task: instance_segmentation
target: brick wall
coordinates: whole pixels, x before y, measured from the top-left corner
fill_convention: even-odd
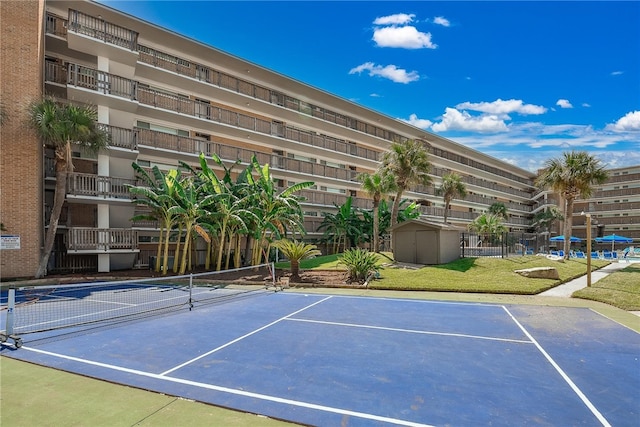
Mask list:
[[[0,249],[0,277],[4,279],[16,277],[33,277],[37,269],[43,237],[42,222],[42,145],[25,126],[26,108],[30,102],[40,99],[42,95],[42,72],[43,51],[42,26],[45,0],[22,1],[0,1],[0,35],[1,43],[0,66],[0,100],[5,116],[0,128],[0,220],[6,229],[3,234],[20,236],[20,249]]]

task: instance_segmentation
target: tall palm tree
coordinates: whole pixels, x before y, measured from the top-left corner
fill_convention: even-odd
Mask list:
[[[422,142],[414,140],[405,140],[407,141],[393,143],[389,151],[384,154],[381,163],[381,170],[394,176],[396,183],[396,193],[391,213],[392,214],[391,223],[392,228],[398,222],[397,217],[400,203],[403,193],[413,185],[419,184],[427,186],[431,184],[432,180],[429,174],[431,168],[431,164],[429,160],[428,149]]]
[[[362,184],[363,189],[373,200],[373,252],[379,252],[379,226],[380,222],[379,215],[379,208],[381,200],[385,200],[389,193],[396,190],[396,185],[393,176],[383,171],[377,171],[372,174],[361,173],[358,177]]]
[[[58,103],[53,97],[45,97],[44,99],[28,106],[28,115],[29,125],[43,142],[54,146],[55,154],[56,183],[52,210],[48,229],[46,235],[42,257],[38,268],[35,277],[40,278],[44,277],[49,259],[53,246],[62,209],[66,196],[66,185],[68,173],[73,172],[72,147],[77,146],[95,152],[107,147],[108,141],[108,133],[97,124],[97,110],[91,106]]]
[[[447,223],[448,216],[448,212],[450,208],[451,202],[454,198],[465,198],[467,195],[467,190],[461,176],[454,172],[443,174],[441,186],[436,189],[436,195],[443,196],[445,205],[444,212],[444,223]]]
[[[543,189],[551,189],[561,195],[565,201],[564,224],[564,247],[565,259],[568,259],[570,252],[570,240],[573,222],[573,207],[576,197],[587,198],[592,194],[594,185],[601,184],[607,180],[608,174],[600,160],[584,151],[564,152],[562,158],[555,158],[547,161],[544,168],[540,173],[536,181],[537,186]]]

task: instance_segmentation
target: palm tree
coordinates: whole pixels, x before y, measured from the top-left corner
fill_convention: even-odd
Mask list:
[[[206,241],[210,238],[201,223],[209,214],[208,208],[215,202],[213,194],[203,194],[201,190],[201,186],[196,185],[193,179],[189,178],[181,181],[174,180],[173,184],[176,196],[175,199],[177,204],[169,207],[169,213],[178,217],[186,233],[184,245],[181,257],[179,273],[184,275],[187,265],[187,256],[191,248],[192,232],[196,232]],[[174,262],[177,262],[178,252],[176,249],[176,258]]]
[[[537,231],[543,230],[548,232],[554,221],[559,220],[563,220],[564,218],[560,210],[555,206],[551,206],[535,214],[533,218],[532,227]]]
[[[465,198],[467,195],[467,190],[461,176],[454,172],[453,172],[442,175],[442,184],[436,191],[436,195],[443,196],[445,205],[444,212],[444,223],[447,223],[448,216],[448,212],[450,208],[451,201],[455,198]]]
[[[289,259],[291,268],[291,275],[290,280],[295,282],[300,280],[299,271],[299,261],[321,255],[321,252],[317,249],[316,245],[308,244],[301,241],[283,239],[273,243],[273,246],[281,250],[284,255]]]
[[[44,277],[49,259],[53,246],[62,209],[66,196],[66,184],[68,173],[73,172],[72,153],[72,146],[79,146],[94,152],[106,147],[108,143],[108,133],[98,125],[96,108],[90,106],[67,104],[62,104],[50,97],[46,97],[42,100],[32,104],[28,108],[29,125],[43,142],[54,146],[55,156],[56,182],[53,205],[41,260],[35,276],[37,278]]]
[[[495,215],[499,216],[504,219],[506,220],[508,218],[508,214],[507,207],[501,202],[496,202],[489,206],[488,212]]]
[[[594,185],[601,184],[607,180],[608,173],[598,158],[582,151],[563,152],[563,157],[548,160],[545,164],[545,168],[540,173],[536,181],[537,186],[543,189],[551,189],[561,195],[565,201],[564,226],[564,247],[565,259],[568,259],[570,252],[570,239],[572,231],[574,201],[577,197],[588,198],[592,194]]]
[[[359,232],[357,225],[359,221],[357,209],[353,205],[353,198],[348,196],[345,202],[341,207],[334,203],[337,213],[327,213],[324,217],[317,231],[324,230],[324,239],[333,241],[333,253],[338,253],[342,244],[343,250],[347,250],[347,243],[351,237],[358,236]]]
[[[173,183],[179,180],[180,172],[176,169],[169,170],[166,175],[155,165],[150,174],[135,162],[131,164],[138,178],[142,180],[144,184],[141,186],[129,186],[129,191],[137,197],[132,202],[144,205],[152,210],[149,214],[138,215],[133,217],[132,221],[153,219],[159,222],[160,228],[155,266],[154,270],[159,271],[162,264],[162,274],[166,275],[168,266],[168,255],[170,236],[172,228],[176,221],[169,208],[175,204],[175,188]],[[176,256],[173,263],[177,262]]]
[[[427,186],[431,184],[432,180],[429,175],[431,164],[429,160],[428,149],[422,142],[411,140],[392,144],[390,150],[383,155],[381,166],[383,173],[388,173],[395,177],[396,185],[396,193],[391,213],[391,226],[393,227],[398,221],[397,217],[400,203],[403,193],[413,185],[423,185]]]
[[[385,200],[387,196],[391,191],[395,191],[395,184],[394,177],[391,175],[382,171],[378,171],[372,174],[361,173],[358,177],[362,184],[362,188],[373,200],[373,252],[379,252],[379,226],[380,222],[379,217],[379,207],[381,200]]]
[[[255,216],[260,221],[256,224],[256,229],[254,234],[253,265],[259,265],[263,253],[266,263],[271,239],[276,240],[281,238],[289,232],[302,234],[305,232],[304,225],[304,217],[300,202],[302,198],[295,193],[316,184],[313,182],[307,181],[294,184],[279,191],[273,178],[268,163],[261,166],[254,155],[250,167],[242,174],[244,179],[252,187],[256,203],[253,207]],[[257,173],[257,179],[253,178],[252,173]]]
[[[476,218],[468,225],[468,229],[484,236],[484,241],[488,242],[492,240],[492,236],[495,236],[506,231],[506,228],[503,223],[503,219],[501,216],[489,213],[484,213]]]

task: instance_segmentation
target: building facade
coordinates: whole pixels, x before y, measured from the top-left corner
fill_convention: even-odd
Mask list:
[[[534,188],[535,174],[410,125],[137,18],[90,1],[25,1],[33,11],[40,10],[41,19],[20,19],[17,3],[3,1],[3,98],[18,116],[17,100],[5,98],[5,84],[15,88],[23,98],[35,99],[46,93],[71,102],[96,105],[100,124],[111,134],[110,149],[95,156],[74,152],[75,169],[67,183],[67,198],[49,271],[90,270],[101,272],[148,265],[159,231],[155,222],[131,222],[132,217],[145,212],[133,203],[126,184],[136,184],[132,161],[143,167],[176,168],[180,160],[196,167],[200,153],[215,154],[229,164],[239,159],[245,165],[255,155],[261,164],[269,163],[279,186],[284,187],[303,181],[314,181],[314,187],[301,192],[308,240],[318,238],[323,216],[352,197],[355,207],[371,208],[371,201],[361,189],[358,174],[375,172],[381,158],[393,142],[409,139],[421,141],[429,148],[434,186],[426,188],[415,187],[404,196],[420,202],[424,220],[442,221],[444,201],[434,193],[444,173],[455,172],[462,176],[469,193],[465,199],[453,201],[448,217],[451,224],[464,227],[496,201],[504,204],[508,211],[507,226],[514,231],[527,231],[536,212],[556,202],[554,198]],[[28,184],[35,188],[28,197],[33,216],[19,218],[32,225],[34,236],[27,239],[41,245],[53,197],[55,180],[53,152],[49,146],[42,148],[34,136],[12,126],[10,135],[23,134],[29,156],[15,156],[26,164],[33,163],[44,170],[19,180],[16,189]],[[3,277],[32,276],[39,256],[33,248],[26,252],[27,229],[19,229],[22,245],[15,258],[2,249]],[[15,43],[14,51],[28,42],[30,49],[20,75],[5,72],[5,45]],[[11,170],[5,168],[5,128],[3,124],[2,216],[10,230],[12,202],[6,196],[5,179]],[[6,22],[13,12],[15,16],[14,28],[30,36],[5,43]],[[32,91],[20,92],[6,76],[29,80]],[[6,162],[18,166],[12,156]]]
[[[30,102],[41,97],[43,84],[41,63],[44,56],[43,35],[44,2],[36,0],[18,2],[0,2],[0,49],[0,107],[2,111],[2,121],[0,127],[0,220],[2,227],[0,258],[0,276],[33,276],[38,266],[43,239],[43,207],[42,203],[43,187],[43,150],[41,142],[25,127],[25,111]]]
[[[636,242],[640,242],[640,166],[609,169],[609,178],[606,183],[596,186],[591,198],[584,200],[578,200],[574,205],[574,233],[577,237],[586,238],[586,219],[581,213],[591,212],[592,224],[591,236],[596,237],[613,234],[631,238]],[[596,245],[596,249],[604,249],[603,245]]]

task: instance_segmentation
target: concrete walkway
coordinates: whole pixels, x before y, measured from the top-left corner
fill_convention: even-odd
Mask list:
[[[543,292],[537,295],[543,296],[562,297],[570,297],[574,292],[587,286],[587,275],[585,275],[572,280],[568,282]],[[591,273],[591,280],[592,284],[614,272],[629,266],[629,263],[625,262],[615,262]]]

